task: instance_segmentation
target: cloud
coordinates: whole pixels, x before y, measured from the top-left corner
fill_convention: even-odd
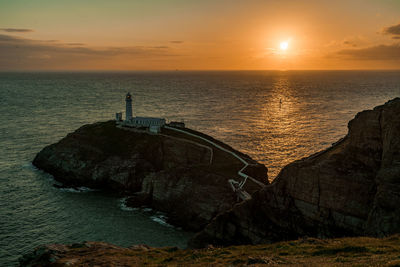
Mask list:
[[[392,39],[400,39],[400,24],[398,24],[396,25],[390,26],[383,29],[383,34],[390,35],[392,35]]]
[[[0,28],[0,30],[5,32],[20,33],[25,33],[32,32],[35,30],[29,29],[13,28]]]
[[[63,67],[73,69],[90,68],[94,66],[117,64],[116,62],[134,62],[150,60],[159,61],[179,55],[172,53],[168,46],[137,46],[115,47],[91,47],[87,46],[82,43],[64,43],[60,41],[49,42],[48,40],[37,40],[22,38],[10,35],[0,34],[0,70],[21,69],[46,69],[59,68]]]
[[[86,44],[82,43],[68,43],[65,45],[72,46],[83,46]],[[53,40],[48,40],[51,41],[55,41]]]
[[[344,49],[337,52],[337,55],[342,56],[353,59],[366,60],[400,60],[400,44],[394,44],[390,45],[380,45],[363,48],[357,49]]]
[[[357,47],[356,39],[352,38],[348,39],[347,38],[343,41],[343,45],[342,49],[328,56],[329,57],[333,56],[335,57],[339,56],[345,59],[358,60],[393,61],[400,60],[400,43],[388,44],[383,44],[371,46],[364,46],[367,44],[361,45],[360,49],[358,45]],[[400,24],[386,27],[380,32],[387,35],[391,35],[392,39],[400,39]]]
[[[161,49],[167,49],[170,47],[166,46],[153,46],[150,48]]]
[[[357,35],[347,36],[345,38],[336,40],[332,40],[328,43],[323,46],[327,48],[338,49],[346,49],[352,47],[363,47],[369,44],[370,40],[365,36],[360,34]]]
[[[350,41],[346,40],[342,43],[345,45],[355,47],[358,45]]]
[[[400,35],[400,24],[396,24],[398,25],[395,25],[384,28],[383,32],[386,34]]]
[[[179,44],[185,43],[183,42],[185,41],[175,40],[174,41],[170,41],[170,43]]]

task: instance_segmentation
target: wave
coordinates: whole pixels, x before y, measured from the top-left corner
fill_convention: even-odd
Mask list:
[[[156,212],[154,213],[153,209],[148,207],[138,208],[133,208],[126,205],[126,201],[127,197],[126,197],[119,199],[119,206],[122,211],[141,211],[148,214],[150,213],[150,219],[164,226],[168,227],[175,228],[174,226],[168,223],[167,222],[168,218],[164,213],[160,212]]]
[[[137,208],[133,208],[126,205],[126,201],[127,197],[123,197],[125,198],[122,198],[119,200],[120,202],[119,206],[121,210],[126,211],[136,211],[139,209]]]
[[[81,186],[83,187],[65,188],[60,188],[60,191],[64,192],[77,193],[83,193],[97,191],[96,189],[92,189],[87,187],[85,187]]]
[[[39,170],[37,167],[32,164],[32,162],[28,161],[30,162],[26,162],[20,166],[22,167],[22,168],[35,170]]]
[[[166,215],[162,213],[158,212],[156,215],[150,216],[150,220],[151,219],[156,222],[162,225],[167,227],[174,228],[174,226],[168,223],[167,224],[167,219],[168,219]]]

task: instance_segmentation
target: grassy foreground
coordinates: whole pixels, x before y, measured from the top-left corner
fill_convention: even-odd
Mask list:
[[[381,239],[362,237],[353,238],[323,239],[308,238],[265,245],[243,246],[234,246],[222,248],[213,247],[197,250],[170,248],[151,248],[144,245],[140,245],[127,248],[123,248],[100,242],[88,242],[64,247],[60,253],[52,253],[51,266],[141,266],[145,265],[156,266],[243,266],[251,265],[256,266],[266,265],[271,266],[286,266],[290,265],[301,266],[400,266],[400,234]]]

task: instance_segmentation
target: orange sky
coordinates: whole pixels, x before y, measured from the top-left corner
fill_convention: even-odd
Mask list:
[[[284,69],[400,69],[400,0],[353,0],[343,1],[247,0],[160,1],[95,0],[89,1],[16,0],[12,1],[0,1],[0,70],[155,70]],[[289,45],[287,50],[281,50],[278,45],[285,40]]]

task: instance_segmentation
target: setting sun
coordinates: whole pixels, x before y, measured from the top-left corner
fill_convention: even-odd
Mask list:
[[[281,42],[280,45],[280,49],[283,50],[287,50],[288,49],[288,45],[289,45],[287,41],[283,42]]]

